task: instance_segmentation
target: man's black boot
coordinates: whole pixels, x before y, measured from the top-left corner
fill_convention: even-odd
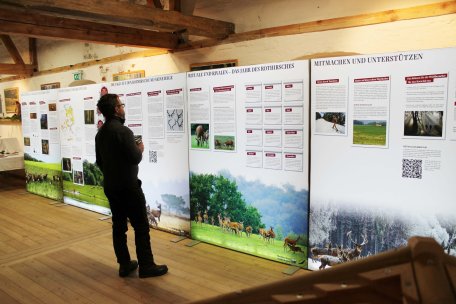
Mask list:
[[[142,278],[152,277],[159,276],[166,274],[168,271],[168,267],[165,265],[154,265],[156,264],[149,266],[141,266],[139,269],[139,277]]]
[[[125,277],[138,268],[138,263],[136,260],[132,260],[129,262],[124,264],[120,264],[119,271],[119,276],[121,277]]]

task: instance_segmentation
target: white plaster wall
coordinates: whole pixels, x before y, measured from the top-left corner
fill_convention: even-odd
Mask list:
[[[199,15],[210,18],[232,22],[236,24],[236,32],[239,33],[269,27],[273,27],[340,17],[349,16],[410,7],[442,2],[445,0],[372,0],[368,1],[352,0],[200,0],[196,2],[194,15]]]
[[[261,39],[233,44],[228,44],[210,48],[179,53],[171,55],[176,63],[179,70],[188,70],[191,63],[229,59],[238,59],[240,65],[247,65],[296,59],[318,53],[341,52],[351,52],[366,54],[436,48],[456,47],[456,14],[444,16],[374,25],[345,29],[321,32]]]
[[[38,60],[39,70],[47,70],[55,68],[104,58],[112,56],[126,54],[143,50],[146,50],[143,48],[123,47],[119,46],[96,44],[92,43],[84,43],[72,41],[64,41],[38,40],[37,48],[39,56]]]
[[[338,30],[261,39],[207,48],[131,60],[90,67],[82,69],[84,78],[100,83],[104,76],[108,81],[112,81],[112,74],[131,70],[145,70],[146,77],[156,75],[189,71],[189,64],[230,59],[238,59],[240,65],[247,65],[297,59],[316,53],[351,52],[366,54],[423,49],[450,47],[456,47],[456,14]],[[240,32],[263,28],[373,12],[395,9],[440,2],[431,0],[382,0],[370,1],[348,0],[341,1],[329,0],[235,0],[228,1],[214,0],[199,0],[196,5],[194,14],[234,22],[237,27],[236,31]],[[43,42],[39,44],[39,58],[40,70],[44,70],[112,56],[139,50],[134,48],[108,46],[71,42]],[[0,94],[4,102],[4,88],[19,87],[20,92],[39,90],[42,83],[60,82],[62,87],[68,86],[74,79],[71,71],[46,75],[23,80],[0,83]]]

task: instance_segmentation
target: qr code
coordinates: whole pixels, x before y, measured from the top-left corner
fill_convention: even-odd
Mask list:
[[[157,151],[149,151],[149,162],[152,163],[157,163]]]
[[[422,177],[422,160],[410,159],[403,159],[402,166],[402,177],[407,178],[416,178],[421,179]]]

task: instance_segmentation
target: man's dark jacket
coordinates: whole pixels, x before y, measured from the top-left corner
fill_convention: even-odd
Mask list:
[[[137,146],[134,139],[133,132],[122,124],[121,118],[114,116],[106,121],[99,130],[95,138],[96,150],[96,163],[104,175],[104,189],[136,188],[138,185],[138,165],[142,158],[142,152]]]

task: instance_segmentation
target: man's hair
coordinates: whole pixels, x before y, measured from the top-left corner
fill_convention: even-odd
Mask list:
[[[103,115],[104,117],[109,118],[113,116],[114,116],[117,99],[118,98],[117,94],[109,94],[109,93],[102,96],[101,97],[98,102],[97,105],[98,108]]]

